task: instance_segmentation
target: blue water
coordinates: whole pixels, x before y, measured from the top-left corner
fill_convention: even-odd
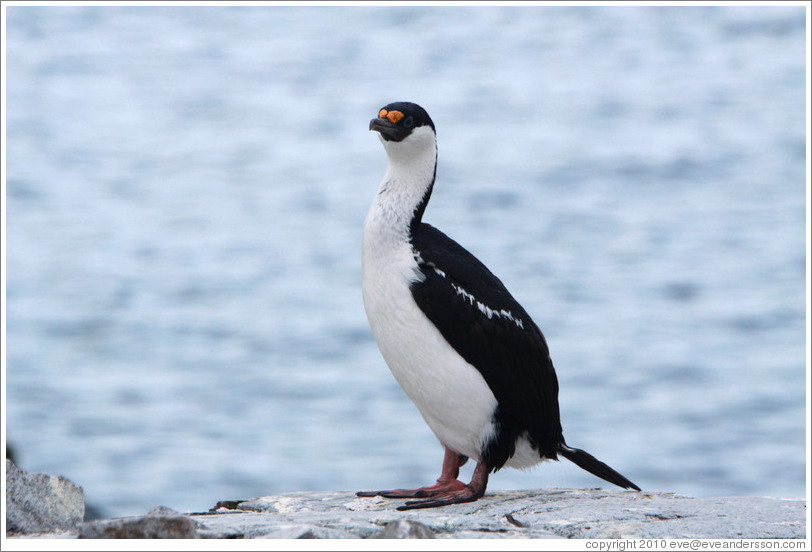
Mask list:
[[[11,7],[7,8],[7,254],[6,426],[22,469],[70,476],[105,515],[139,514],[161,504],[185,511],[206,510],[220,500],[302,490],[353,490],[427,484],[438,475],[442,450],[386,368],[369,331],[360,296],[360,229],[385,167],[385,153],[367,123],[390,100],[412,100],[427,108],[439,130],[439,178],[425,218],[473,251],[504,281],[546,333],[558,371],[564,435],[646,488],[697,496],[750,495],[797,497],[805,495],[805,268],[805,9],[801,7],[649,8],[357,7],[353,8]],[[491,478],[492,489],[599,486],[604,483],[564,461],[521,472],[504,469]]]

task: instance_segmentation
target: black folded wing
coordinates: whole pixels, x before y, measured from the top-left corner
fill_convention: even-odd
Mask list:
[[[452,239],[428,224],[420,224],[411,235],[416,261],[425,279],[413,283],[411,291],[417,304],[456,352],[481,373],[499,403],[493,419],[498,425],[497,435],[485,448],[482,455],[493,471],[499,469],[514,452],[516,438],[525,433],[543,457],[555,458],[563,440],[558,407],[558,383],[545,339],[537,326],[496,276],[475,257]]]

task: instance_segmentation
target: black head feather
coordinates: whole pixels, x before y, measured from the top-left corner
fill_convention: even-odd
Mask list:
[[[370,130],[378,131],[385,140],[399,142],[409,136],[416,129],[427,125],[435,132],[434,124],[427,112],[420,106],[411,102],[393,102],[380,109],[378,117],[370,121]]]

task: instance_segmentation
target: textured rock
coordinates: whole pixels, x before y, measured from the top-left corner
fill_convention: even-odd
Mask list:
[[[144,516],[92,521],[84,523],[81,527],[78,537],[85,539],[186,539],[197,538],[197,525],[191,518],[166,507],[159,506]]]
[[[146,516],[90,522],[81,527],[82,536],[114,536],[121,538],[168,538],[173,535],[183,538],[274,538],[298,539],[351,538],[655,538],[783,538],[800,539],[806,536],[806,500],[746,497],[690,498],[667,493],[651,493],[594,489],[545,489],[521,491],[489,491],[479,501],[440,508],[400,512],[395,508],[404,501],[376,497],[360,498],[349,492],[300,492],[241,501],[233,500],[220,502],[209,512],[182,515],[167,509],[152,512]],[[118,527],[120,532],[113,535],[111,527]],[[78,536],[75,531],[62,537]]]
[[[381,531],[370,538],[391,539],[430,538],[435,538],[435,532],[427,526],[417,521],[401,520],[396,520],[387,523]]]
[[[85,507],[83,490],[64,477],[22,471],[12,461],[6,459],[6,510],[7,530],[9,534],[27,534],[41,532],[52,532],[60,530],[74,530],[83,519]]]
[[[332,538],[805,538],[806,501],[745,497],[709,498],[687,498],[668,493],[640,493],[631,491],[547,489],[524,491],[490,491],[477,502],[441,508],[400,512],[395,509],[402,501],[377,497],[359,498],[350,493],[294,493],[245,501],[234,501],[209,513],[192,516],[201,523],[200,533],[210,538],[291,535],[298,530],[297,538],[322,538],[317,529],[330,532]]]

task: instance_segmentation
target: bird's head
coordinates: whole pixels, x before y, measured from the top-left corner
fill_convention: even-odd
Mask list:
[[[424,151],[436,152],[436,138],[434,124],[426,111],[419,105],[409,102],[393,102],[380,109],[377,117],[371,120],[369,124],[369,129],[378,132],[381,140],[389,156],[412,155],[418,155]]]

